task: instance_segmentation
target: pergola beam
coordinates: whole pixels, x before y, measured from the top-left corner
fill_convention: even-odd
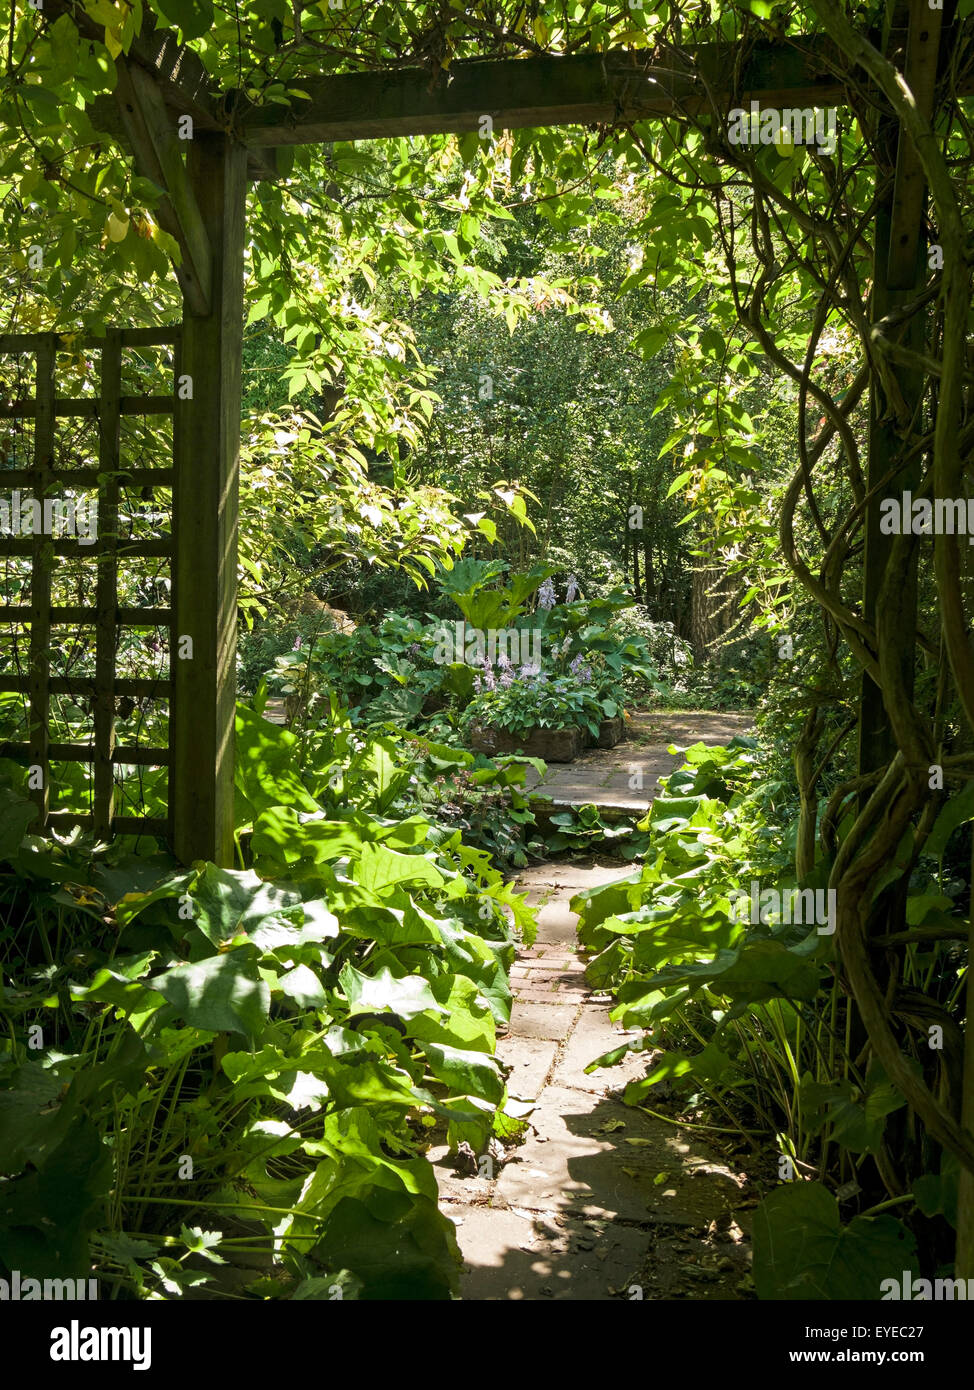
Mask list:
[[[249,105],[240,92],[216,93],[203,63],[168,30],[144,31],[133,43],[128,58],[154,77],[173,121],[190,114],[196,130],[232,133],[249,147],[248,171],[251,178],[275,177],[276,165],[271,152],[275,147],[481,130],[484,116],[490,116],[495,127],[511,129],[565,125],[608,124],[757,102],[763,107],[845,105],[848,100],[846,85],[836,74],[835,51],[828,37],[817,35],[781,42],[756,42],[740,67],[733,63],[727,45],[708,45],[660,59],[623,49],[573,55],[490,60],[460,64],[434,78],[423,68],[293,78],[310,99],[294,99],[290,108]],[[96,126],[125,138],[113,99],[99,97],[90,110]]]
[[[350,73],[319,77],[294,74],[292,79],[309,97],[293,99],[290,108],[275,103],[255,107],[238,91],[216,92],[203,62],[169,30],[146,27],[132,44],[127,60],[153,77],[172,123],[189,114],[197,131],[231,133],[248,147],[248,174],[253,180],[277,177],[274,149],[286,146],[479,131],[486,115],[500,129],[538,128],[565,125],[602,125],[758,103],[762,107],[841,106],[850,100],[834,46],[824,34],[753,44],[740,64],[726,43],[658,54],[628,50],[463,62],[433,77],[426,68]],[[113,98],[98,97],[90,109],[97,128],[128,140]],[[937,73],[922,59],[922,85],[933,85]],[[889,37],[905,44],[906,30],[896,30]],[[959,94],[974,93],[974,81],[966,81]],[[903,169],[902,188],[912,181],[912,170]],[[69,0],[49,0],[55,8],[67,9]],[[84,33],[93,21],[75,16]],[[945,49],[952,26],[945,26]]]
[[[356,73],[299,81],[309,100],[295,98],[289,111],[277,105],[254,108],[238,116],[235,125],[240,138],[251,148],[478,131],[487,115],[497,128],[512,129],[574,124],[607,124],[706,109],[712,101],[729,105],[757,100],[763,105],[829,106],[845,102],[845,88],[828,69],[829,41],[816,39],[793,45],[756,44],[735,85],[727,48],[716,44],[700,48],[687,57],[652,63],[642,54],[619,51],[478,62],[459,65],[432,83],[427,70]]]
[[[165,190],[167,194],[157,208],[158,224],[179,243],[181,260],[175,271],[190,311],[203,316],[209,314],[212,253],[195,194],[186,171],[174,122],[164,104],[159,87],[144,69],[121,58],[116,63],[117,76],[116,99],[124,127],[140,173]]]

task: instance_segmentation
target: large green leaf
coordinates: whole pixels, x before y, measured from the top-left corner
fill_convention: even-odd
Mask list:
[[[241,933],[248,933],[269,918],[291,920],[297,927],[303,919],[303,906],[298,891],[263,881],[251,870],[236,871],[224,869],[208,862],[204,868],[192,893],[195,923],[212,944],[218,945]]]
[[[462,1048],[490,1053],[494,1050],[496,1032],[493,1014],[488,1001],[475,983],[464,976],[445,974],[437,977],[430,983],[431,992],[440,1007],[436,1013],[431,1010],[415,1016],[409,1024],[410,1035],[419,1040],[431,1040]]]
[[[279,987],[285,996],[304,1009],[322,1009],[328,1001],[320,981],[313,971],[303,964],[300,964],[279,978]]]
[[[389,1159],[381,1150],[382,1133],[372,1112],[362,1106],[326,1116],[322,1141],[306,1145],[309,1152],[323,1155],[313,1174],[303,1186],[297,1204],[304,1214],[293,1219],[284,1232],[285,1243],[293,1238],[301,1255],[309,1255],[307,1235],[318,1237],[312,1255],[327,1268],[349,1268],[364,1282],[362,1297],[406,1299],[448,1298],[456,1290],[460,1264],[454,1227],[438,1210],[435,1177],[424,1159]]]
[[[800,1091],[803,1113],[811,1133],[818,1132],[827,1121],[831,1138],[853,1152],[876,1151],[882,1139],[887,1116],[906,1105],[903,1096],[888,1079],[879,1064],[873,1062],[866,1077],[864,1093],[860,1093],[849,1081],[817,1082],[808,1079],[803,1082]]]
[[[331,1267],[350,1269],[362,1282],[361,1300],[447,1300],[458,1287],[459,1260],[454,1227],[430,1200],[376,1189],[363,1198],[345,1197],[338,1202],[324,1224],[323,1235],[312,1254]]]
[[[160,0],[159,9],[170,23],[182,30],[184,38],[188,40],[199,38],[208,33],[213,26],[214,12],[212,0]]]
[[[929,835],[923,846],[922,853],[938,860],[942,859],[946,846],[954,831],[974,818],[974,781],[969,781],[962,789],[951,796],[939,812]]]
[[[960,1172],[960,1161],[953,1155],[945,1151],[942,1155],[939,1174],[924,1174],[914,1182],[913,1192],[920,1210],[927,1216],[942,1215],[956,1230],[957,1224],[957,1209]]]
[[[186,891],[194,876],[190,872],[170,876],[142,890],[131,890],[123,892],[116,900],[109,896],[109,901],[114,903],[114,914],[120,927],[128,924],[156,902],[181,897]],[[113,880],[117,882],[120,876],[109,872],[98,875],[98,881]],[[130,875],[124,876],[131,881]]]
[[[298,811],[317,812],[320,808],[303,784],[296,768],[298,740],[291,732],[264,719],[246,706],[238,704],[236,708],[234,779],[239,824],[252,822],[259,813],[273,806],[286,806]]]
[[[667,966],[643,982],[647,990],[676,985],[710,984],[717,991],[733,999],[738,1010],[752,1003],[778,997],[812,1000],[818,992],[821,975],[819,968],[777,940],[767,939],[748,942],[745,946],[731,950],[719,949],[712,961]]]
[[[497,1062],[482,1052],[465,1050],[426,1040],[421,1046],[431,1072],[439,1080],[448,1085],[455,1094],[478,1096],[497,1104],[503,1097],[505,1083]]]
[[[112,1157],[96,1125],[83,1114],[75,1114],[52,1150],[42,1155],[38,1150],[31,1157],[32,1168],[23,1175],[0,1185],[0,1260],[10,1269],[18,1269],[36,1278],[86,1277],[91,1273],[87,1236],[101,1218],[112,1180]]]
[[[287,916],[274,914],[262,920],[259,926],[248,931],[249,940],[262,952],[278,951],[286,956],[289,949],[295,949],[310,943],[317,943],[338,937],[341,930],[336,916],[319,899],[301,902],[300,913],[289,907]],[[299,916],[304,918],[298,925]]]
[[[371,804],[378,813],[383,814],[410,778],[409,769],[396,767],[396,743],[390,738],[375,738],[369,740],[365,752],[356,759],[355,770],[364,776],[371,784],[372,791]],[[422,702],[423,695],[418,693],[419,706]]]
[[[247,948],[234,950],[193,963],[178,966],[145,983],[174,1005],[180,1015],[190,1025],[218,1032],[229,1031],[256,1037],[266,1024],[270,1001],[270,987],[258,976],[255,956]]]
[[[255,824],[252,843],[256,855],[267,860],[269,877],[285,866],[301,864],[325,865],[344,857],[358,858],[366,844],[374,845],[380,842],[391,846],[406,847],[423,843],[429,836],[429,822],[421,816],[413,816],[400,820],[380,821],[357,812],[341,820],[328,819],[322,815],[312,818],[302,818],[290,807],[273,807],[262,813]]]
[[[380,895],[391,887],[405,883],[422,883],[434,888],[441,888],[447,880],[430,859],[422,855],[403,854],[384,845],[366,844],[362,848],[358,864],[355,869],[355,881],[369,892]]]
[[[19,1172],[28,1160],[37,1165],[43,1162],[47,1153],[55,1148],[60,1141],[71,1115],[56,1100],[63,1085],[52,1072],[37,1060],[19,1066],[7,1073],[0,1095],[0,1172],[13,1174]]]
[[[0,787],[0,860],[8,860],[17,853],[28,826],[36,817],[38,813],[37,807],[30,801],[19,796],[7,787]]]
[[[845,1227],[841,1225],[837,1200],[820,1182],[788,1182],[765,1198],[754,1214],[754,1280],[759,1296],[764,1299],[803,1300],[878,1300],[881,1296],[882,1280],[917,1270],[914,1238],[900,1221],[888,1216],[857,1217]]]
[[[387,967],[381,968],[373,978],[362,973],[347,963],[340,973],[340,982],[349,1004],[349,1014],[394,1012],[405,1020],[427,1011],[437,1014],[447,1014],[446,1008],[438,1003],[431,992],[429,982],[420,976],[408,975],[397,979]]]

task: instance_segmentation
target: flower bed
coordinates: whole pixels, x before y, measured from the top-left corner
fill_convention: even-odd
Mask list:
[[[467,733],[472,748],[489,756],[514,753],[541,758],[546,762],[563,763],[571,762],[583,751],[586,741],[585,731],[577,725],[555,728],[536,727],[517,733],[489,725],[472,724]]]
[[[610,749],[623,740],[625,733],[625,722],[622,714],[614,717],[605,719],[600,723],[598,736],[595,740],[593,746],[603,749]]]

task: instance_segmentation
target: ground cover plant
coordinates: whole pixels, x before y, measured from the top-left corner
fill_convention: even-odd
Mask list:
[[[744,1150],[758,1150],[764,1133],[775,1132],[779,1180],[755,1213],[754,1281],[761,1297],[796,1300],[859,1298],[871,1284],[878,1289],[892,1267],[941,1279],[950,1267],[959,1167],[949,1154],[941,1154],[910,1121],[905,1099],[856,1029],[847,997],[835,991],[835,903],[828,890],[828,862],[840,854],[853,817],[833,825],[811,871],[797,879],[785,820],[794,807],[768,796],[754,739],[737,739],[727,747],[691,746],[638,828],[648,837],[638,869],[616,882],[578,895],[580,943],[593,953],[585,974],[594,987],[614,991],[614,1018],[645,1031],[634,1047],[648,1052],[646,1077],[625,1087],[626,1104],[653,1107],[657,1089],[677,1092],[679,1109],[736,1129]],[[955,943],[964,935],[964,907],[943,862],[958,837],[958,809],[946,806],[933,826],[910,874],[904,983],[915,1003],[910,1037],[913,1068],[947,1101],[958,1082],[956,1044],[931,1049],[928,1022],[956,1040],[963,1008],[964,960]],[[610,1067],[626,1054],[625,1047],[594,1061],[591,1068]]]
[[[525,1108],[509,1097],[493,1044],[511,1009],[507,976],[517,936],[531,937],[532,915],[480,849],[420,814],[388,816],[405,771],[395,769],[390,739],[359,742],[340,786],[318,803],[305,784],[328,786],[322,739],[302,782],[297,739],[242,706],[238,715],[239,844],[247,866],[232,870],[202,863],[183,871],[164,855],[139,856],[83,843],[78,833],[53,844],[30,834],[32,804],[7,791],[2,810],[3,994],[0,1009],[10,1036],[0,1060],[0,1129],[4,1196],[0,1256],[7,1266],[63,1278],[96,1276],[117,1296],[182,1296],[207,1287],[266,1298],[445,1297],[456,1289],[458,1258],[453,1228],[437,1209],[436,1181],[424,1155],[433,1126],[477,1152],[518,1136]]]

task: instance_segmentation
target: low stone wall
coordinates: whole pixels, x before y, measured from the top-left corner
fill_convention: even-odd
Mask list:
[[[549,763],[570,763],[584,750],[586,739],[584,731],[576,726],[554,729],[536,728],[525,734],[515,734],[489,726],[472,725],[470,732],[470,744],[473,749],[491,757],[500,754],[518,754],[540,758]]]

